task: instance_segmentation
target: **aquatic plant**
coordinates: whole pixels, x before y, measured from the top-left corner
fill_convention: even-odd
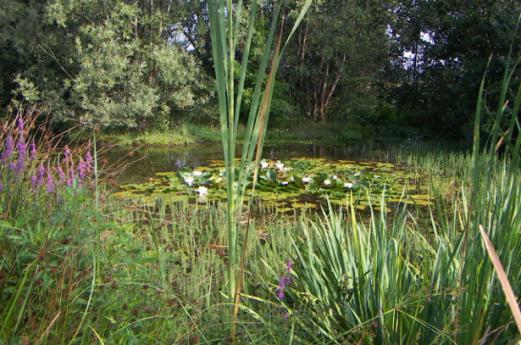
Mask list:
[[[341,207],[347,207],[346,198],[352,195],[356,209],[366,209],[370,200],[378,200],[385,189],[385,199],[389,205],[408,204],[420,206],[432,205],[432,198],[426,185],[420,181],[426,177],[404,166],[379,162],[353,161],[298,158],[282,162],[264,159],[258,173],[255,199],[260,201],[262,205],[290,211],[313,207],[326,206],[326,200]],[[123,199],[133,199],[137,201],[153,204],[156,198],[180,202],[186,200],[206,202],[226,199],[224,180],[222,170],[222,162],[214,161],[207,166],[200,167],[195,170],[187,169],[169,173],[158,173],[147,182],[139,184],[129,184],[121,186],[121,190],[113,195]],[[247,178],[247,191],[252,191],[254,174]],[[200,194],[200,187],[204,187],[205,199],[195,199],[195,196]]]
[[[520,338],[512,320],[513,313],[519,321],[519,307],[514,294],[521,289],[521,255],[518,249],[521,244],[521,218],[518,213],[521,208],[521,138],[508,138],[509,134],[518,130],[517,121],[521,104],[521,85],[517,85],[516,93],[512,95],[505,94],[514,71],[507,68],[497,109],[493,112],[497,125],[506,116],[507,128],[499,127],[483,145],[480,137],[482,114],[487,108],[484,104],[484,79],[481,84],[475,113],[473,152],[470,159],[461,157],[459,162],[427,160],[433,173],[457,167],[462,170],[454,175],[459,178],[459,186],[448,196],[436,193],[437,204],[430,213],[430,221],[425,221],[402,208],[395,218],[390,218],[383,212],[375,213],[370,205],[371,215],[368,223],[357,214],[353,202],[346,217],[331,211],[315,221],[304,218],[300,220],[301,231],[291,236],[294,267],[292,285],[284,291],[288,301],[281,303],[292,315],[307,339],[315,343],[428,344],[493,344],[510,343]],[[497,143],[503,140],[507,142],[506,157],[497,157]],[[270,270],[274,273],[279,261],[275,254],[263,260],[272,263]],[[495,265],[488,261],[489,254]]]
[[[240,215],[246,190],[247,179],[253,171],[255,186],[257,170],[262,153],[274,85],[281,54],[296,30],[312,1],[306,0],[287,37],[286,43],[282,47],[282,37],[285,20],[282,20],[275,44],[274,39],[281,14],[281,4],[276,2],[273,12],[272,22],[264,48],[260,64],[256,74],[255,87],[251,97],[251,103],[244,138],[244,143],[240,163],[236,166],[235,159],[238,127],[245,82],[249,61],[249,55],[257,14],[260,9],[259,0],[252,1],[250,5],[249,22],[243,45],[242,60],[240,64],[238,82],[236,83],[235,64],[236,51],[241,35],[239,31],[241,14],[243,10],[243,1],[239,0],[235,5],[232,0],[210,0],[208,4],[208,12],[218,99],[222,141],[226,174],[228,240],[228,298],[234,302],[231,333],[232,341],[235,342],[235,321],[239,310],[240,296],[246,251],[246,241],[241,242],[237,220]],[[267,66],[271,56],[271,66],[267,74]],[[248,224],[244,238],[248,238],[249,225]]]

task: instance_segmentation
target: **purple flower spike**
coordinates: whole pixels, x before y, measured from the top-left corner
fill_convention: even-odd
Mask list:
[[[22,116],[19,116],[17,120],[17,125],[19,133],[23,135],[24,129],[24,121]]]
[[[37,176],[33,174],[31,177],[31,187],[32,191],[35,191],[37,183]]]
[[[80,180],[83,180],[86,176],[88,171],[88,167],[86,163],[83,159],[80,158],[80,161],[78,165],[78,175]]]
[[[280,275],[278,286],[276,290],[277,297],[282,301],[285,297],[285,291],[288,286],[291,285],[292,281],[291,276],[291,272],[293,267],[293,263],[289,260],[286,264],[285,269],[285,275],[284,273],[281,277]]]
[[[30,145],[30,159],[32,160],[36,159],[37,153],[37,149],[33,139]]]
[[[88,151],[85,156],[85,161],[87,169],[87,173],[90,173],[92,171],[93,167],[93,157],[90,151]]]
[[[70,148],[66,145],[64,149],[64,153],[65,161],[68,162],[71,160],[72,156]]]
[[[58,175],[61,182],[64,182],[66,178],[66,176],[61,166],[58,166],[57,169]]]
[[[3,192],[3,185],[1,181],[0,184],[0,192]]]
[[[13,139],[11,135],[9,135],[5,141],[5,148],[0,157],[0,160],[4,163],[8,160],[9,160],[13,153],[14,145]]]
[[[67,180],[67,183],[66,183],[68,187],[72,187],[76,176],[75,175],[74,169],[70,169],[69,172]]]
[[[285,298],[285,290],[291,283],[291,278],[288,276],[281,276],[279,279],[279,283],[277,289],[276,288],[277,297],[282,300],[283,299]]]
[[[20,175],[23,171],[25,167],[25,157],[21,156],[16,163],[12,163],[11,165],[11,169],[17,174],[15,175]]]
[[[47,175],[46,188],[48,193],[50,193],[54,192],[55,188],[55,184],[53,176],[49,167],[47,170]]]
[[[45,176],[45,169],[43,165],[44,164],[40,164],[40,165],[37,171],[37,180],[36,182],[38,186],[39,186],[43,185]]]
[[[19,139],[17,143],[17,149],[19,157],[19,159],[25,159],[27,148],[27,146],[23,137],[19,137]]]
[[[293,263],[292,261],[288,261],[286,265],[286,271],[289,273],[291,273],[293,267]]]

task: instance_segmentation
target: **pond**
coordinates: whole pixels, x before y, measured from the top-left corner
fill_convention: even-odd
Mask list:
[[[346,205],[347,200],[352,200],[357,209],[366,209],[370,203],[380,205],[381,193],[385,191],[387,205],[410,204],[422,206],[431,204],[431,199],[426,188],[421,182],[423,177],[413,172],[407,167],[394,163],[395,155],[399,152],[409,152],[418,148],[416,143],[406,141],[392,146],[379,142],[360,145],[327,146],[323,145],[286,145],[266,146],[255,194],[259,202],[263,205],[285,211],[296,209],[316,208],[329,202],[340,205]],[[224,172],[222,161],[222,149],[220,145],[192,145],[181,147],[144,147],[133,150],[126,148],[113,148],[102,155],[107,163],[114,165],[128,165],[118,178],[118,187],[114,194],[118,198],[135,200],[149,205],[159,198],[172,202],[187,200],[191,202],[202,203],[225,199]]]

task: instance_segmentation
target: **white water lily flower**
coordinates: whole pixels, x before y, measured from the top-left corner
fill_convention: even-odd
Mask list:
[[[192,186],[193,182],[194,182],[194,178],[191,176],[187,176],[189,177],[184,178],[184,181],[187,185]]]
[[[324,185],[327,186],[331,185],[331,181],[328,179],[327,179],[323,181]]]
[[[198,177],[202,176],[203,173],[201,172],[203,171],[195,170],[192,172],[192,174],[194,177]]]
[[[278,170],[283,171],[284,167],[284,165],[281,161],[277,161],[275,164],[275,166]]]
[[[353,187],[353,183],[347,182],[345,182],[344,185],[345,188],[352,189]]]
[[[267,169],[269,165],[269,163],[265,160],[261,160],[260,165],[262,170],[263,169]]]
[[[305,184],[310,183],[311,179],[310,177],[306,176],[305,175],[302,179],[302,182]]]
[[[196,191],[200,196],[204,196],[208,194],[208,188],[203,186],[199,186],[197,190]]]

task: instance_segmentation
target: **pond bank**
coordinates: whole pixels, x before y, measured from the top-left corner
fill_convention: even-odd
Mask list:
[[[335,123],[330,122],[322,123],[304,122],[291,127],[281,128],[270,128],[267,133],[266,143],[271,145],[286,144],[341,145],[362,141],[428,141],[435,137],[434,133],[418,128],[398,126],[362,126],[357,124]],[[101,141],[105,143],[126,146],[137,146],[141,145],[154,146],[168,145],[173,146],[182,146],[196,144],[221,143],[220,127],[216,126],[186,123],[175,126],[169,130],[134,131],[122,133],[106,133],[101,136]],[[244,132],[244,126],[239,125],[238,136],[240,141]],[[450,141],[449,138],[443,141]]]

